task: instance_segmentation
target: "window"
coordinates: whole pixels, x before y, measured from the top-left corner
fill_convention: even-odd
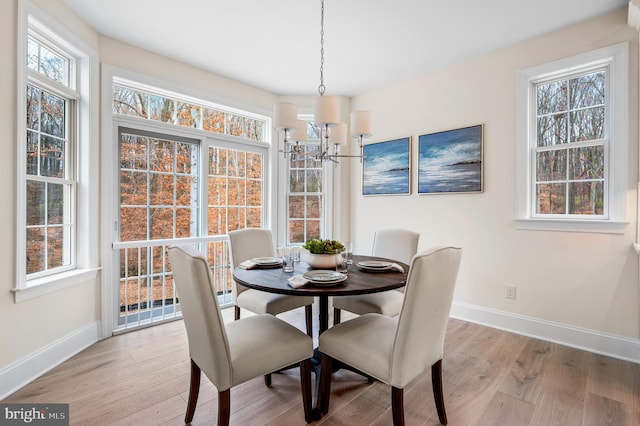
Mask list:
[[[185,96],[165,94],[159,93],[162,91],[150,87],[146,89],[141,84],[114,78],[113,93],[113,113],[132,116],[173,124],[179,126],[200,129],[210,132],[242,137],[258,141],[265,141],[266,119],[248,114],[212,106],[204,105],[196,100],[189,99]]]
[[[287,195],[287,235],[286,240],[287,244],[301,244],[312,238],[319,238],[323,235],[322,228],[325,196],[323,182],[323,167],[321,162],[315,160],[314,156],[318,153],[319,147],[316,143],[302,144],[302,152],[288,158]],[[309,125],[311,132],[307,132],[310,140],[314,139],[318,140],[319,136],[313,127]]]
[[[191,141],[151,134],[128,129],[121,129],[120,134],[120,241],[130,241],[164,239],[198,236],[199,212],[198,196],[199,190],[198,168],[199,152],[199,145]]]
[[[208,178],[208,235],[224,235],[231,231],[251,227],[263,227],[264,205],[263,201],[264,187],[263,167],[264,153],[230,149],[216,146],[210,146],[208,152],[209,173]]]
[[[626,173],[628,103],[627,82],[627,44],[607,48],[522,71],[518,76],[518,101],[516,199],[516,218],[520,227],[528,229],[539,229],[604,232],[623,232]]]
[[[26,118],[26,266],[27,278],[40,276],[73,267],[73,237],[75,230],[73,219],[76,183],[73,156],[73,144],[70,129],[75,121],[72,113],[78,94],[56,86],[60,84],[69,90],[69,71],[73,64],[72,60],[57,53],[50,47],[30,36],[28,40],[27,67],[37,73],[28,79],[26,98],[27,107]]]
[[[227,233],[232,230],[250,227],[262,227],[267,222],[266,187],[270,144],[264,131],[268,126],[268,119],[260,115],[219,105],[165,88],[166,82],[143,83],[110,74],[107,69],[105,98],[110,100],[112,106],[104,121],[113,121],[117,134],[108,133],[104,140],[116,139],[118,148],[104,156],[105,182],[112,181],[118,193],[104,194],[103,205],[111,207],[116,199],[116,209],[105,208],[105,223],[115,223],[112,245],[115,256],[108,256],[105,262],[107,295],[116,295],[112,288],[118,286],[117,296],[110,299],[105,309],[106,332],[120,332],[175,318],[182,314],[175,307],[179,302],[174,287],[170,266],[167,262],[166,247],[178,239],[185,244],[197,244],[209,261],[220,305],[231,304],[231,273]]]
[[[17,302],[81,283],[93,282],[98,270],[99,260],[98,240],[94,237],[99,231],[97,195],[99,178],[95,172],[98,162],[98,126],[90,124],[98,122],[97,96],[98,80],[97,53],[65,28],[59,25],[35,6],[27,2],[19,2],[19,13],[17,83],[18,96],[17,105],[17,143],[16,283],[13,291]]]

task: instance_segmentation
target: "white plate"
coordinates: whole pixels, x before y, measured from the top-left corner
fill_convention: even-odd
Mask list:
[[[258,257],[260,258],[255,258],[251,259],[252,262],[258,265],[266,266],[275,265],[281,264],[281,259],[276,257]]]
[[[303,277],[308,280],[312,283],[316,285],[333,285],[341,282],[347,279],[347,275],[335,271],[327,270],[312,270],[304,273]]]
[[[361,261],[355,265],[363,269],[378,270],[384,270],[389,269],[393,266],[391,262],[383,261]]]

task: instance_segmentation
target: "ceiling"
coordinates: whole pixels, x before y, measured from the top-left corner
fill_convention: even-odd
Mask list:
[[[446,1],[410,0],[325,0],[325,49],[324,80],[327,94],[351,96],[513,44],[626,6],[628,0],[466,0]],[[102,34],[280,95],[315,95],[320,81],[320,0],[60,0]]]

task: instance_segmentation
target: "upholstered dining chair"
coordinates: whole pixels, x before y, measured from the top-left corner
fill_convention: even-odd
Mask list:
[[[335,359],[391,386],[392,413],[395,426],[404,425],[403,388],[431,365],[432,384],[438,417],[442,425],[447,423],[442,386],[442,364],[445,334],[461,257],[461,249],[454,247],[438,247],[414,255],[410,268],[404,295],[404,302],[399,316],[395,318],[373,313],[363,315],[337,325],[322,333],[319,338],[319,350],[321,354],[321,376],[319,400],[319,408],[324,415],[328,412],[331,384],[332,364]]]
[[[405,289],[401,288],[397,290],[363,295],[338,297],[333,299],[334,315],[334,324],[340,323],[341,317],[341,309],[360,315],[367,313],[378,313],[392,317],[399,314],[404,296],[402,293]],[[420,236],[419,233],[403,229],[384,229],[376,232],[374,236],[372,255],[379,257],[395,260],[409,265],[413,256],[416,254]]]
[[[259,314],[267,313],[275,316],[281,313],[305,306],[305,318],[307,334],[312,338],[312,311],[313,297],[291,296],[265,292],[248,288],[234,281],[232,283],[232,290],[234,305],[234,316],[236,320],[240,318],[240,308]],[[257,228],[247,228],[229,232],[231,259],[233,268],[237,268],[244,261],[259,257],[270,257],[275,256],[271,231],[267,229]]]
[[[191,245],[168,247],[169,259],[187,333],[191,366],[190,385],[185,423],[191,423],[195,412],[199,391],[201,371],[209,378],[218,391],[218,425],[228,425],[230,414],[230,388],[264,374],[267,386],[271,384],[271,373],[299,362],[300,374],[305,421],[312,422],[311,399],[311,358],[313,354],[313,343],[311,338],[293,326],[271,315],[263,314],[224,324],[206,258]]]

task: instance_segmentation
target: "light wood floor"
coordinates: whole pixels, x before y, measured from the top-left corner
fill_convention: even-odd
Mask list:
[[[445,402],[450,425],[586,425],[640,425],[640,365],[622,361],[458,320],[451,319],[448,328],[443,366]],[[92,346],[22,389],[2,402],[69,403],[71,425],[182,425],[187,399],[189,364],[186,335],[182,320],[106,339]],[[273,377],[273,386],[267,389],[261,377],[234,388],[231,393],[231,425],[304,425],[297,368]],[[334,375],[329,414],[316,423],[324,425],[391,425],[390,388],[380,383],[368,384],[361,377],[342,369]],[[405,389],[405,416],[408,425],[438,425],[431,386],[430,368]],[[200,395],[193,425],[215,424],[217,409],[217,391],[203,375]],[[302,328],[304,323],[302,309],[280,316]],[[232,318],[231,310],[224,309],[226,319]]]

